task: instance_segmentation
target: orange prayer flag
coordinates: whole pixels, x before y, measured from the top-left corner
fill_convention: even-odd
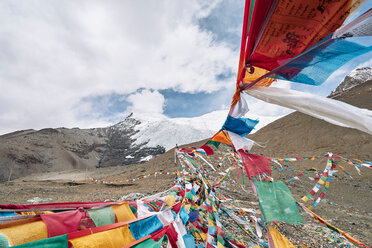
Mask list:
[[[227,133],[225,133],[227,132],[223,130],[221,131],[220,131],[213,136],[210,140],[213,141],[219,142],[227,144],[231,144],[231,141]]]

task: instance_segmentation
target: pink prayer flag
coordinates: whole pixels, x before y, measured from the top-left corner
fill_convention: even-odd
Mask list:
[[[80,225],[80,220],[84,217],[85,213],[84,211],[74,210],[76,211],[69,211],[50,214],[41,214],[40,216],[43,222],[46,224],[48,232],[48,237],[52,237],[61,235],[77,231]]]

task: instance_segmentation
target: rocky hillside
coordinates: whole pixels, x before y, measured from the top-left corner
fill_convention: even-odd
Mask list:
[[[124,121],[112,126],[104,128],[85,129],[73,128],[74,129],[60,128],[54,129],[50,128],[39,130],[27,130],[19,131],[0,136],[0,181],[7,180],[9,176],[16,178],[33,173],[68,170],[71,169],[84,169],[133,164],[144,162],[156,156],[165,152],[166,148],[155,142],[149,143],[151,141],[140,137],[142,123],[149,124],[130,115]],[[210,130],[203,130],[197,131],[193,130],[196,137],[207,138],[214,132]],[[176,125],[174,128],[182,130],[181,126]],[[191,138],[188,142],[196,141]],[[172,127],[167,130],[171,131]],[[156,125],[156,122],[151,124]]]
[[[0,181],[7,180],[11,174],[12,179],[35,173],[59,171],[74,169],[83,169],[98,168],[143,163],[171,149],[177,145],[182,145],[208,138],[221,128],[227,116],[227,111],[222,110],[209,113],[199,117],[189,118],[171,118],[161,115],[132,114],[123,121],[107,128],[81,129],[77,128],[69,129],[65,128],[19,131],[0,136]],[[269,117],[249,116],[253,118],[260,118],[259,128],[279,117]]]

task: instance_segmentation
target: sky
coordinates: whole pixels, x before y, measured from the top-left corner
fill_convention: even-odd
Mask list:
[[[2,0],[0,7],[0,134],[23,129],[38,129],[50,127],[77,127],[84,128],[108,126],[122,120],[132,112],[142,112],[150,114],[162,114],[172,118],[179,117],[195,117],[217,110],[228,109],[234,92],[239,55],[244,0],[190,0],[186,1],[166,0],[126,1],[67,0],[62,2],[58,0],[43,1],[39,0]],[[297,85],[286,82],[278,82],[278,86],[311,92],[324,96],[328,95],[351,70],[362,65],[371,65],[370,53],[342,67],[336,72],[320,87]],[[267,116],[279,116],[291,111],[247,97],[250,113]],[[363,13],[370,6],[371,0],[358,10]]]

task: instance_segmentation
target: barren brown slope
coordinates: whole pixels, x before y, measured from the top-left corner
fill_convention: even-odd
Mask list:
[[[268,156],[302,156],[322,154],[329,152],[336,153],[351,158],[356,158],[372,161],[372,135],[354,129],[337,126],[299,112],[295,112],[264,127],[254,134],[247,137],[259,142],[267,142],[266,148],[254,147],[253,152],[264,154]],[[359,85],[340,95],[334,98],[361,108],[372,109],[372,81],[367,81],[366,83]]]

